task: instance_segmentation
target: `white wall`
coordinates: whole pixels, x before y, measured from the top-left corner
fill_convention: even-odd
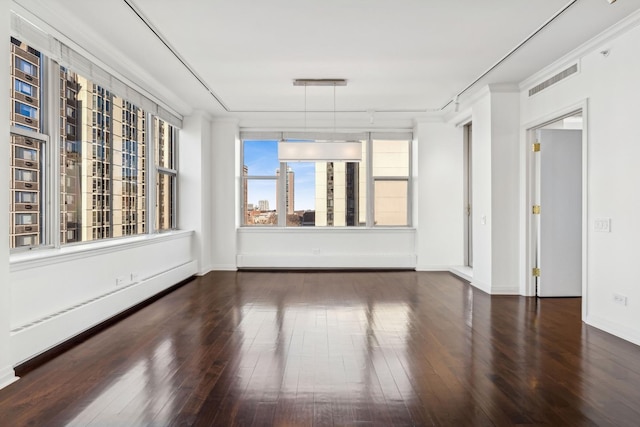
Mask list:
[[[192,252],[192,232],[173,232],[159,235],[117,239],[93,243],[12,255],[9,281],[11,285],[10,354],[12,364],[16,365],[62,342],[150,297],[196,273],[196,264]]]
[[[640,92],[640,57],[638,49],[640,45],[640,15],[636,14],[622,24],[628,28],[614,28],[571,57],[564,58],[555,69],[551,68],[530,80],[521,93],[522,123],[534,124],[545,118],[551,118],[557,112],[587,99],[587,188],[587,271],[585,297],[587,303],[584,320],[588,323],[631,341],[640,344],[640,283],[637,272],[638,242],[640,238],[640,222],[637,217],[640,210],[640,169],[637,162],[640,157],[640,135],[637,124],[640,119],[640,103],[637,96]],[[571,59],[580,60],[580,72],[531,97],[527,93],[528,89],[571,63]],[[594,232],[594,218],[611,218],[611,233]],[[613,300],[614,292],[628,297],[627,306],[615,304]],[[599,52],[609,48],[610,54],[605,57]]]
[[[417,255],[417,270],[445,270],[464,263],[464,223],[465,219],[464,192],[464,174],[463,129],[447,123],[419,123],[415,130],[418,142],[417,155],[417,202],[418,206],[416,223]]]
[[[240,145],[238,124],[236,120],[215,120],[212,124],[212,144],[213,148],[208,159],[208,167],[212,172],[212,192],[209,196],[213,204],[212,215],[209,219],[212,229],[211,241],[213,246],[211,265],[214,270],[236,270],[236,228],[239,222],[240,179],[239,150]]]
[[[12,309],[10,304],[11,298],[11,290],[9,278],[9,229],[4,225],[0,229],[0,389],[16,379],[12,367],[10,345],[10,321]],[[9,211],[9,188],[5,181],[10,175],[8,156],[2,156],[0,163],[0,176],[4,178],[0,187],[0,206],[4,207],[0,212],[0,224],[10,224]],[[5,42],[0,44],[0,71],[0,99],[9,99],[10,78],[8,74],[10,57],[9,41],[5,37]],[[0,102],[0,140],[0,152],[9,153],[10,148],[9,137],[9,125],[8,121],[9,111],[7,102]],[[9,0],[0,0],[0,34],[9,34]]]
[[[484,89],[484,94],[472,105],[473,138],[472,142],[473,246],[473,285],[491,294],[516,294],[520,292],[519,279],[520,223],[519,212],[519,180],[520,176],[519,149],[519,94],[510,87],[491,86]]]
[[[277,268],[416,268],[415,246],[415,230],[383,228],[369,229],[347,228],[333,228],[324,230],[303,227],[288,229],[265,228],[242,228],[238,230],[238,254],[237,259],[238,267]]]
[[[198,262],[198,272],[201,276],[212,269],[212,206],[214,197],[213,188],[213,175],[212,170],[216,168],[208,160],[213,157],[211,130],[211,120],[207,115],[201,112],[197,112],[183,119],[183,127],[180,132],[178,154],[178,229],[195,230],[195,235],[193,241],[193,252]]]

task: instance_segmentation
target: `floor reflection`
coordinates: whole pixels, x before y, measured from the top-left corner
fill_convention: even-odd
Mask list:
[[[633,425],[640,416],[640,348],[582,324],[579,299],[539,299],[508,296],[490,296],[445,273],[385,272],[218,272],[197,280],[136,313],[26,376],[0,393],[0,415],[10,414],[10,425],[161,425],[500,425]]]

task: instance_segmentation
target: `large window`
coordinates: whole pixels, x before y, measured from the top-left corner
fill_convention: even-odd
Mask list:
[[[246,134],[242,142],[243,163],[242,198],[243,226],[262,226],[266,225],[286,227],[309,226],[324,227],[409,226],[410,180],[410,142],[404,133],[396,139],[373,139],[371,134],[361,142],[362,160],[358,162],[331,161],[278,162],[278,139],[253,139]],[[315,140],[306,140],[305,143],[313,144]]]
[[[72,65],[63,67],[32,47],[11,37],[11,127],[11,199],[10,248],[53,246],[117,237],[137,235],[157,230],[175,229],[175,190],[177,175],[175,160],[175,147],[178,129],[146,111],[118,93],[134,94],[136,99],[152,107],[154,111],[163,109],[112,77],[104,81],[115,83],[117,90],[113,92],[90,75],[96,67],[75,55],[68,56]],[[148,224],[149,184],[155,188],[155,224]],[[157,164],[149,177],[148,150],[153,150]],[[59,99],[59,108],[48,110],[41,99]],[[59,167],[50,167],[50,160],[59,158]],[[57,84],[43,84],[52,81],[51,76],[60,76]],[[149,145],[149,132],[154,134],[153,147]],[[79,70],[74,68],[74,61],[78,64]]]

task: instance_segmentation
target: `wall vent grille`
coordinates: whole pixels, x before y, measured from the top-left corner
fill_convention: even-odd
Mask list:
[[[539,84],[535,86],[529,90],[529,97],[534,95],[568,77],[578,72],[578,64],[576,63],[571,66]]]

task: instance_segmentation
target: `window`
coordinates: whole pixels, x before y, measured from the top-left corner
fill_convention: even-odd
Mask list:
[[[37,108],[24,104],[20,102],[16,101],[15,104],[15,112],[24,116],[31,118],[37,118],[38,111]]]
[[[158,231],[170,230],[176,228],[176,186],[177,177],[175,153],[177,141],[177,132],[175,128],[169,124],[159,119],[154,117],[153,122],[155,155],[157,168],[156,181],[156,222],[155,226]],[[133,151],[135,155],[130,157],[128,160],[131,164],[137,163],[138,153],[144,162],[144,146],[139,151],[136,146]],[[144,190],[144,179],[141,186]]]
[[[15,80],[14,78],[14,87],[15,91],[21,93],[30,97],[36,96],[36,88],[30,84],[24,82],[16,78]]]
[[[277,139],[249,139],[249,132],[242,141],[243,167],[242,191],[243,197],[243,226],[263,225],[336,227],[409,226],[410,182],[410,134],[399,134],[397,139],[375,139],[376,134],[361,134],[362,162],[327,161],[279,163],[277,155]],[[289,138],[289,141],[315,143],[313,139],[302,140]],[[368,195],[374,196],[369,201]]]
[[[19,57],[15,57],[15,65],[16,69],[23,72],[24,73],[33,77],[37,77],[37,66]]]
[[[65,59],[76,65],[62,66],[12,36],[11,41],[11,83],[14,90],[10,93],[11,117],[10,185],[11,197],[10,248],[31,247],[45,244],[54,246],[100,239],[147,233],[149,228],[146,222],[148,204],[147,185],[147,112],[133,103],[118,96],[118,92],[136,95],[135,99],[154,108],[159,108],[153,101],[116,79],[104,80],[118,83],[116,91],[107,90],[90,76],[102,79],[106,72],[85,60],[76,60],[74,54]],[[177,175],[175,163],[175,146],[178,134],[178,128],[153,117],[163,135],[160,141],[162,156],[154,178],[158,180],[158,229],[175,229],[175,191]],[[45,67],[53,76],[59,76],[60,88],[56,92],[39,78],[40,67]],[[49,138],[42,129],[58,129],[60,141],[49,145]],[[47,152],[59,159],[59,168],[47,167]],[[51,99],[56,108],[48,111],[41,99]],[[181,119],[166,112],[174,123]],[[59,206],[59,212],[51,211],[53,206]],[[52,188],[58,189],[50,194]]]

